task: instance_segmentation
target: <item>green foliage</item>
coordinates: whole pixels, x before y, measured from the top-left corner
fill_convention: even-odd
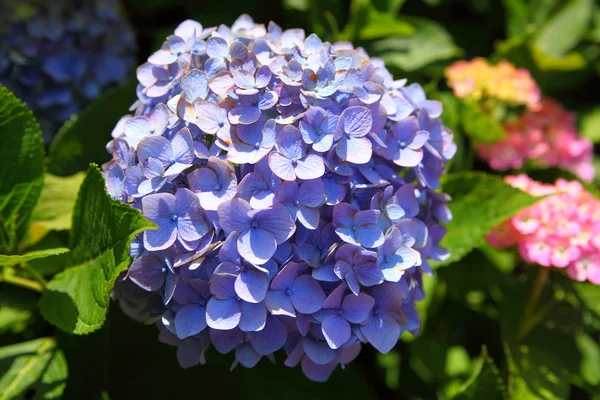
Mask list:
[[[594,143],[600,143],[600,107],[596,107],[587,111],[581,115],[579,122],[581,135],[588,138]]]
[[[437,266],[447,265],[462,258],[473,249],[483,245],[485,236],[493,227],[509,218],[520,210],[533,204],[539,199],[509,185],[499,177],[476,172],[449,174],[443,183],[443,189],[454,199],[449,205],[453,215],[453,219],[447,226],[448,232],[442,241],[442,245],[451,250],[451,256],[445,261],[436,263]]]
[[[120,118],[126,114],[130,106],[135,100],[135,89],[137,82],[132,80],[121,87],[108,92],[89,106],[78,115],[66,122],[52,142],[49,153],[48,171],[52,174],[60,176],[69,176],[86,169],[90,162],[102,163],[111,157],[104,148],[111,138],[110,133]]]
[[[384,59],[387,65],[408,72],[412,72],[426,67],[436,62],[448,60],[461,55],[462,51],[454,42],[452,38],[444,28],[437,23],[423,18],[409,17],[402,18],[414,27],[414,34],[407,37],[390,37],[376,42],[372,45],[375,54]]]
[[[35,399],[47,399],[60,398],[63,390],[67,372],[67,368],[63,354],[56,346],[56,340],[46,337],[8,346],[0,347],[0,363],[1,369],[6,371],[0,379],[0,400],[6,400],[22,398],[22,394],[31,387],[35,392]]]
[[[460,114],[463,128],[465,133],[474,140],[484,142],[496,142],[506,138],[506,134],[502,126],[492,114],[485,112],[479,103],[471,100],[464,100],[460,102]]]
[[[508,390],[511,399],[554,400],[566,399],[569,393],[569,388],[567,371],[560,359],[549,352],[541,350],[535,347],[524,345],[519,346],[507,344],[505,348],[508,365],[509,380]]]
[[[104,180],[100,171],[95,165],[91,165],[79,193],[73,215],[73,227],[70,232],[69,248],[71,249],[67,262],[68,268],[55,276],[50,281],[40,301],[41,312],[45,319],[66,332],[78,334],[90,333],[102,326],[108,309],[111,291],[118,275],[127,268],[130,262],[129,252],[129,244],[137,234],[153,226],[136,210],[110,198],[105,189]]]
[[[573,51],[559,57],[551,55],[539,48],[536,44],[529,41],[529,35],[515,37],[503,42],[499,42],[497,49],[493,57],[494,60],[507,59],[519,67],[528,69],[542,90],[548,92],[557,91],[563,91],[580,83],[590,76],[590,67],[583,54],[577,51]]]
[[[536,33],[534,40],[539,49],[552,56],[556,57],[560,57],[564,55],[575,47],[583,37],[587,31],[591,21],[593,5],[593,0],[569,0],[550,18],[542,25]]]
[[[36,312],[36,306],[37,300],[35,296],[30,292],[20,288],[6,286],[2,286],[0,290],[0,334],[11,333],[16,334],[24,331],[33,319]]]
[[[39,202],[33,213],[32,221],[28,233],[30,242],[35,243],[41,239],[49,232],[53,230],[57,231],[68,230],[71,226],[73,209],[79,188],[84,178],[84,173],[78,173],[68,177],[62,177],[49,174],[45,175],[44,183]]]
[[[44,169],[44,148],[40,128],[32,114],[26,106],[4,87],[0,85],[0,233],[0,253],[8,254],[14,251],[16,246],[25,233],[42,188]]]
[[[501,376],[499,371],[494,362],[488,355],[487,348],[483,347],[482,352],[476,365],[472,376],[452,399],[461,400],[474,399],[503,400],[507,399],[506,386]]]
[[[29,252],[21,255],[0,255],[0,266],[9,265],[14,265],[27,262],[36,259],[50,257],[66,253],[70,250],[67,248],[52,248],[54,249],[41,250]]]

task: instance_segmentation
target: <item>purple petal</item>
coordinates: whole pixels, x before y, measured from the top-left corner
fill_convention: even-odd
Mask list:
[[[242,311],[240,307],[239,302],[235,299],[231,299],[221,300],[214,297],[208,301],[206,312],[206,321],[209,327],[219,330],[230,330],[238,326],[242,315]]]
[[[188,305],[178,311],[175,317],[175,327],[178,338],[183,339],[200,333],[207,325],[205,316],[206,312],[205,307],[198,305]]]
[[[276,202],[270,209],[261,210],[256,213],[255,220],[257,223],[259,228],[263,229],[272,234],[276,240],[277,244],[281,244],[290,238],[295,231],[296,227],[286,207]]]
[[[247,212],[251,211],[251,206],[244,200],[237,198],[235,198],[221,204],[218,208],[217,212],[219,217],[219,223],[222,229],[228,234],[235,231],[238,232],[242,232],[250,228],[250,219]]]
[[[336,361],[327,364],[321,365],[317,364],[312,361],[306,356],[302,361],[301,368],[306,377],[316,382],[326,382],[334,371],[338,364]]]
[[[372,143],[368,138],[362,137],[357,138],[355,137],[343,137],[338,143],[336,147],[336,154],[343,160],[356,164],[364,164],[370,161],[372,154]]]
[[[244,343],[236,348],[235,355],[236,360],[243,366],[247,368],[253,368],[260,360],[262,356],[256,352],[252,346],[248,343]]]
[[[385,239],[383,233],[381,229],[378,225],[372,224],[374,225],[364,225],[359,227],[355,232],[355,236],[359,243],[363,246],[367,248],[373,248],[378,247],[383,244]]]
[[[203,350],[201,350],[195,340],[188,340],[181,342],[178,346],[176,354],[179,365],[184,369],[192,367],[200,363],[200,364],[204,362]]]
[[[246,125],[251,124],[257,121],[260,117],[261,113],[260,109],[256,106],[242,106],[240,107],[236,107],[229,111],[228,116],[230,123],[237,125],[238,124],[242,124]]]
[[[287,331],[283,323],[277,318],[269,315],[267,318],[265,327],[261,331],[253,332],[249,335],[249,340],[252,345],[258,354],[267,355],[273,353],[283,347],[287,338]]]
[[[298,268],[299,264],[295,262],[290,262],[281,269],[275,278],[274,277],[271,283],[271,289],[277,291],[286,291],[291,288],[297,276]]]
[[[226,122],[226,112],[213,102],[207,101],[200,101],[202,102],[195,103],[196,123],[201,130],[209,134],[214,134],[220,129],[220,123]]]
[[[370,296],[360,292],[358,295],[349,295],[345,297],[342,306],[343,315],[349,322],[359,324],[366,320],[376,301]]]
[[[295,168],[295,175],[299,178],[305,180],[309,180],[319,178],[324,175],[325,169],[323,159],[319,155],[315,154],[308,154],[305,158],[297,160],[297,165]]]
[[[321,329],[327,343],[333,349],[337,349],[341,347],[350,339],[351,333],[351,327],[347,320],[343,317],[337,314],[327,318],[322,322]]]
[[[414,167],[418,165],[422,161],[423,157],[423,152],[421,149],[417,150],[412,149],[407,147],[398,151],[395,155],[393,161],[396,165],[407,167]]]
[[[319,209],[306,207],[302,205],[298,208],[297,216],[298,220],[302,223],[302,225],[309,229],[317,229],[319,224],[320,218],[320,214]]]
[[[239,327],[242,331],[247,332],[252,332],[261,330],[265,327],[267,311],[264,303],[249,303],[241,300],[241,306],[242,314],[241,319],[239,323]]]
[[[376,316],[372,315],[368,323],[360,328],[361,331],[368,341],[379,351],[384,354],[388,353],[396,344],[399,338],[401,331],[400,325],[392,318],[386,315],[380,315]]]
[[[235,290],[237,295],[243,300],[252,303],[258,303],[264,300],[269,284],[269,278],[267,274],[258,270],[247,269],[239,274],[235,282]]]
[[[333,210],[333,226],[337,228],[342,227],[352,227],[354,224],[354,216],[358,213],[358,209],[354,206],[350,204],[346,203],[340,203],[335,206]]]
[[[304,314],[311,314],[316,312],[321,309],[326,297],[319,283],[309,275],[302,275],[295,280],[291,292],[291,301],[297,311]]]
[[[229,273],[225,273],[221,274],[217,273],[212,276],[209,285],[210,291],[216,298],[221,299],[235,299],[237,296],[234,288],[236,276]],[[224,264],[238,268],[238,267],[230,263],[223,263],[218,266],[222,267]]]
[[[229,95],[235,89],[235,84],[232,75],[227,71],[222,71],[213,76],[209,81],[208,85],[211,90],[216,94],[224,97]]]
[[[242,232],[238,240],[238,250],[241,256],[253,264],[262,265],[271,259],[277,248],[277,241],[271,232],[258,228],[251,228]]]
[[[284,315],[292,317],[296,317],[295,311],[290,298],[285,292],[281,291],[269,291],[266,295],[265,299],[265,303],[270,313],[274,315]]]
[[[305,338],[302,342],[304,350],[307,356],[312,361],[317,364],[322,365],[327,364],[335,360],[337,356],[337,352],[333,349],[324,341],[318,341],[311,338]]]
[[[351,107],[344,110],[340,116],[339,123],[343,128],[343,132],[352,137],[359,138],[365,136],[370,132],[372,125],[372,117],[369,109],[361,106]]]
[[[280,178],[287,181],[294,181],[296,178],[296,174],[294,169],[292,160],[288,159],[280,153],[276,152],[270,153],[268,159],[269,165],[275,174]]]
[[[165,266],[159,259],[153,256],[141,256],[133,262],[128,272],[128,277],[139,287],[147,291],[155,291],[161,288],[165,281]]]
[[[206,41],[206,51],[208,56],[212,58],[212,57],[217,58],[228,58],[229,54],[229,48],[228,44],[226,40],[220,37],[215,37],[213,36]]]
[[[237,347],[244,339],[244,333],[237,328],[229,330],[210,330],[210,338],[212,343],[215,348],[219,353],[224,354],[228,353]]]
[[[277,147],[279,152],[285,157],[292,160],[298,160],[304,157],[306,153],[306,144],[302,139],[301,132],[295,127],[290,125],[286,125],[279,134],[277,138]]]

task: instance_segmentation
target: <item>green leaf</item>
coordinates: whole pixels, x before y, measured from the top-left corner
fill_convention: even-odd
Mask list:
[[[588,138],[594,143],[600,143],[600,107],[595,107],[594,109],[588,110],[581,115],[579,122],[580,130],[580,134],[584,137]]]
[[[466,99],[460,102],[461,103],[460,112],[463,129],[468,136],[475,140],[483,142],[496,142],[506,138],[506,133],[501,124],[491,115],[483,110],[480,104],[471,100]]]
[[[496,53],[491,57],[492,61],[497,61],[501,59],[506,59],[513,63],[518,67],[525,68],[529,70],[543,92],[552,91],[565,91],[579,84],[589,77],[592,72],[591,68],[585,58],[580,52],[574,51],[560,57],[557,57],[549,54],[530,41],[529,36],[523,35],[498,43]]]
[[[44,165],[44,147],[40,128],[30,110],[10,92],[4,87],[0,85],[0,233],[0,253],[12,253],[18,243],[25,233],[29,224],[33,210],[38,200],[43,183]]]
[[[0,291],[0,334],[9,332],[14,333],[19,333],[24,331],[32,320],[37,312],[37,296],[30,291],[25,289],[12,286],[3,285]]]
[[[501,400],[508,399],[506,390],[506,386],[502,378],[498,369],[489,355],[485,346],[482,349],[482,353],[477,363],[474,371],[471,377],[463,386],[456,395],[451,399],[456,400],[463,400],[472,399],[477,400],[481,399],[492,400]]]
[[[364,40],[379,39],[394,36],[408,36],[413,34],[415,30],[411,24],[403,20],[396,18],[392,15],[387,13],[381,13],[374,10],[370,10],[367,23],[358,31],[358,39]]]
[[[36,259],[49,257],[62,254],[69,252],[69,248],[56,248],[52,249],[42,250],[29,252],[21,255],[0,255],[0,266],[9,265],[14,265],[24,263]]]
[[[70,230],[71,226],[73,209],[79,188],[84,178],[85,174],[83,172],[67,177],[63,177],[46,174],[43,188],[39,202],[33,213],[32,221],[28,233],[28,238],[31,243],[36,243],[46,235],[50,231]]]
[[[447,265],[462,258],[473,249],[485,243],[485,235],[495,226],[511,217],[520,210],[533,204],[540,199],[532,196],[507,184],[500,177],[477,172],[449,174],[443,183],[443,190],[453,198],[449,205],[454,219],[447,225],[448,231],[441,244],[448,249],[451,255],[446,261],[436,263],[436,266]]]
[[[568,373],[561,360],[549,351],[544,351],[532,346],[511,344],[505,344],[505,350],[507,358],[509,378],[508,379],[508,391],[511,399],[552,400],[560,400],[565,399],[569,396],[570,387],[568,381]]]
[[[405,0],[372,0],[372,4],[377,10],[381,12],[385,12],[393,15],[397,14],[397,13],[405,2]]]
[[[68,367],[66,359],[63,352],[57,349],[54,353],[48,364],[48,365],[41,378],[34,387],[35,393],[33,400],[41,400],[60,399],[66,387],[66,382],[68,375]]]
[[[593,11],[593,0],[568,0],[564,6],[548,20],[543,24],[536,34],[534,40],[539,49],[548,54],[555,57],[561,57],[574,48],[584,36],[589,28]]]
[[[6,400],[20,398],[23,393],[37,382],[43,375],[57,351],[54,338],[42,338],[26,342],[0,347],[0,370],[6,371],[0,379],[0,400]]]
[[[529,20],[529,9],[525,0],[503,0],[503,4],[506,11],[507,31],[509,37],[516,36],[525,33]]]
[[[426,19],[413,17],[407,18],[405,17],[401,19],[412,25],[415,29],[415,33],[408,37],[399,37],[383,39],[374,43],[373,48],[374,52],[377,56],[382,57],[388,66],[393,66],[408,72],[419,70],[435,62],[446,60],[462,55],[462,50],[456,45],[451,36],[442,26],[437,23]]]
[[[107,161],[110,157],[105,148],[106,144],[111,140],[111,132],[121,117],[128,113],[128,108],[135,100],[136,94],[135,90],[137,81],[131,80],[119,88],[109,91],[89,106],[78,115],[65,123],[51,144],[49,151],[49,158],[48,171],[52,174],[60,176],[68,176],[86,170],[90,162],[102,163]]]
[[[81,187],[74,211],[69,243],[71,251],[67,260],[68,268],[58,274],[49,282],[40,302],[41,312],[45,319],[68,333],[83,334],[89,333],[101,327],[105,319],[109,304],[110,296],[115,280],[122,271],[126,270],[130,263],[129,250],[130,243],[136,235],[154,226],[137,210],[110,198],[105,189],[105,184],[101,171],[94,165],[90,165],[85,179]]]
[[[600,385],[600,345],[593,337],[585,333],[578,333],[576,337],[576,343],[582,355],[581,366],[581,376],[587,383],[593,386]]]

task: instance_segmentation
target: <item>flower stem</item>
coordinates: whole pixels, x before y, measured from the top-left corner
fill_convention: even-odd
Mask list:
[[[0,282],[5,282],[17,286],[41,293],[44,291],[44,287],[41,283],[31,280],[11,275],[0,275]]]
[[[545,306],[536,311],[536,308],[539,302],[541,294],[542,293],[544,284],[547,279],[549,271],[549,268],[545,267],[539,267],[537,275],[529,298],[522,325],[517,335],[517,339],[521,340],[525,338],[532,328],[540,321],[542,316],[549,311],[549,310],[555,303],[551,302]]]

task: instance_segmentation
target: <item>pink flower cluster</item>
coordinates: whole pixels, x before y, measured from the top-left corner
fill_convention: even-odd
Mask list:
[[[527,111],[518,118],[507,122],[504,126],[507,135],[506,139],[493,143],[479,143],[476,147],[476,151],[479,157],[486,160],[494,170],[520,169],[527,160],[533,160],[539,165],[545,167],[562,167],[570,171],[583,180],[589,182],[594,178],[595,172],[593,164],[593,143],[587,139],[579,136],[573,114],[567,111],[555,100],[548,98],[543,98],[538,111]]]
[[[510,62],[503,60],[494,65],[490,64],[486,59],[478,57],[470,61],[461,60],[454,63],[445,70],[445,74],[448,83],[457,97],[464,98],[468,97],[478,101],[487,98],[499,100],[505,103],[516,105],[523,105],[532,110],[538,109],[541,93],[537,84],[527,69],[517,68]]]
[[[506,176],[506,182],[535,196],[547,196],[536,204],[520,212],[515,216],[492,230],[487,238],[489,244],[495,247],[504,247],[517,245],[520,253],[525,261],[548,267],[566,268],[569,276],[578,282],[587,280],[600,286],[600,201],[585,190],[580,182],[558,179],[554,185],[540,183],[523,174],[517,176]]]

